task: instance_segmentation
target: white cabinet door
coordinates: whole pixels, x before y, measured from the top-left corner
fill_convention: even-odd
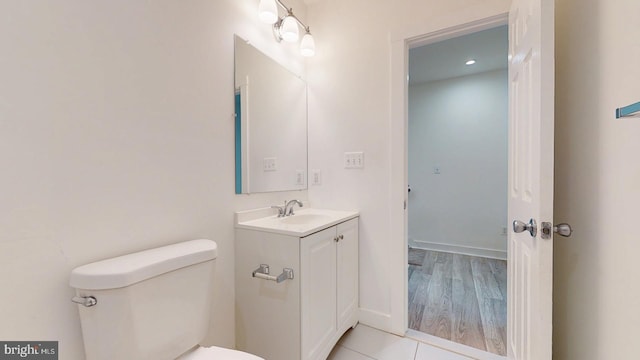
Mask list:
[[[302,359],[317,359],[332,340],[337,331],[336,324],[336,226],[300,239],[301,282],[302,322]]]
[[[337,236],[338,240],[337,245],[337,327],[340,334],[357,323],[358,315],[357,311],[359,303],[359,290],[358,273],[359,269],[358,260],[358,219],[353,219],[337,226]]]

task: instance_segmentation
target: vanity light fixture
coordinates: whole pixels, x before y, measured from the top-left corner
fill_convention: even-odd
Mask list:
[[[306,32],[306,33],[303,37],[301,43],[300,48],[302,56],[309,57],[314,56],[315,52],[315,44],[314,40],[312,36],[309,32],[308,28],[307,27]]]
[[[291,12],[280,22],[275,24],[274,26],[279,25],[279,33],[281,40],[288,42],[297,42],[299,38],[299,34],[298,25],[292,13]]]
[[[297,42],[299,38],[299,26],[304,29],[305,33],[302,39],[300,49],[302,56],[308,57],[315,55],[315,43],[308,26],[304,25],[294,14],[292,8],[288,8],[279,0],[260,0],[258,13],[260,20],[273,26],[273,31],[277,41]],[[285,10],[287,13],[284,17],[280,17],[278,13],[278,6]]]
[[[476,60],[472,59],[468,59],[470,60],[466,61],[465,65],[472,65],[476,63]]]
[[[278,14],[277,5],[275,0],[261,0],[259,4],[259,17],[262,22],[270,24],[274,24],[278,19]]]

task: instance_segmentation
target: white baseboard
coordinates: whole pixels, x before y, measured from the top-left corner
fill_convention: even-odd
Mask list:
[[[468,255],[475,256],[498,259],[503,260],[507,260],[507,251],[474,247],[459,245],[443,244],[423,241],[414,239],[410,239],[409,243],[411,247],[429,250]]]
[[[508,360],[506,357],[494,354],[465,345],[431,335],[410,329],[407,330],[406,337],[452,352],[469,357],[472,359],[481,360]]]
[[[404,333],[397,333],[393,331],[392,326],[392,322],[391,315],[373,310],[364,308],[359,308],[359,323],[390,333],[400,336],[404,336]]]

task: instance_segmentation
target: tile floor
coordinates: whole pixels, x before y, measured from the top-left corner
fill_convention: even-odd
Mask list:
[[[327,360],[470,360],[471,358],[446,351],[436,347],[407,338],[401,337],[380,331],[364,325],[359,324],[356,328],[348,331],[340,340],[329,356]]]

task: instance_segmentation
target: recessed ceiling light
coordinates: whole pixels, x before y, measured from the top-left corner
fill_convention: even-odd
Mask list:
[[[473,59],[471,59],[465,62],[467,63],[464,64],[468,65],[472,65],[476,63],[477,62]]]

